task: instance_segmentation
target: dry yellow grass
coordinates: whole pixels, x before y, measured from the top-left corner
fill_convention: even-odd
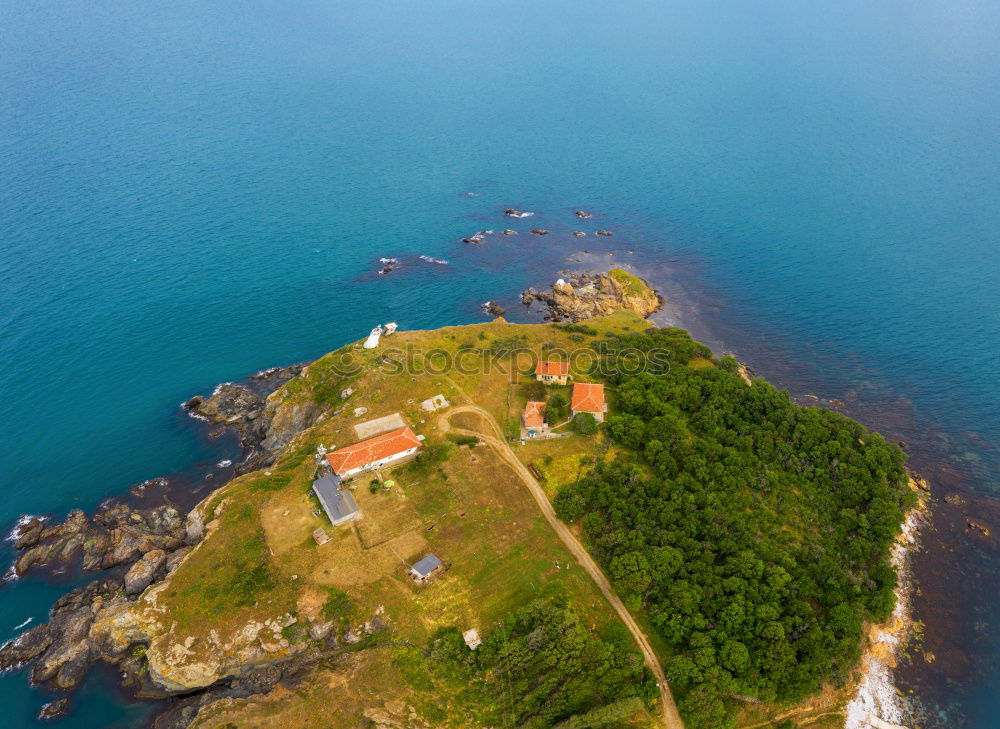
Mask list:
[[[383,475],[396,483],[390,492],[369,492],[370,474],[357,477],[353,486],[362,517],[332,528],[310,492],[316,445],[342,446],[354,441],[354,408],[367,407],[364,420],[399,412],[429,444],[443,441],[433,414],[422,411],[420,401],[441,393],[454,404],[474,402],[501,420],[521,407],[509,384],[519,378],[508,363],[479,374],[431,374],[419,354],[414,360],[414,372],[394,376],[378,365],[380,351],[349,350],[366,368],[351,382],[355,392],[345,403],[334,397],[339,412],[298,436],[272,468],[240,478],[209,499],[210,516],[218,516],[218,525],[172,577],[161,601],[164,625],[174,624],[176,634],[201,638],[214,631],[224,640],[252,620],[262,621],[287,612],[305,620],[317,616],[332,586],[348,594],[362,617],[382,612],[398,641],[421,647],[439,626],[485,629],[537,596],[564,594],[592,627],[616,620],[614,613],[553,532],[516,475],[488,448],[457,448],[441,467],[419,476],[404,465]],[[364,724],[366,711],[385,710],[388,702],[405,702],[438,726],[461,726],[463,712],[448,705],[448,686],[418,689],[395,668],[401,657],[388,648],[370,648],[350,656],[349,666],[323,667],[297,689],[215,707],[198,726],[223,727],[237,715],[239,728],[263,726],[313,727],[317,715],[334,727]],[[544,342],[563,349],[580,345],[567,333],[549,325],[517,326],[500,321],[428,332],[400,332],[383,342],[401,350],[411,347],[426,352],[436,347],[454,356],[470,347],[487,350],[495,340],[518,336],[537,350]],[[552,455],[551,480],[556,485],[569,481],[581,454],[594,451],[596,438],[575,436],[524,447],[526,461]],[[224,588],[237,574],[233,556],[246,555],[247,564],[259,559],[274,580],[254,594],[253,603],[234,606]],[[321,391],[329,398],[330,357],[311,366],[307,379],[290,385],[287,396],[297,401]],[[407,575],[407,565],[431,551],[443,558],[448,568],[428,585],[416,585]],[[632,314],[622,314],[592,323],[602,332],[642,328],[646,324]],[[454,425],[472,430],[483,429],[479,416],[461,414]],[[315,528],[324,527],[331,540],[318,547],[310,536]],[[325,706],[343,707],[333,719]]]

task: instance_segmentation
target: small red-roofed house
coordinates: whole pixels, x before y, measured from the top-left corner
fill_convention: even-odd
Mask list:
[[[358,473],[379,468],[393,464],[415,454],[422,444],[418,438],[409,427],[405,426],[332,452],[327,455],[327,459],[335,473],[342,478],[348,478]]]
[[[565,362],[549,361],[539,361],[536,366],[535,374],[537,380],[546,384],[555,384],[566,385],[569,374],[569,364]]]
[[[573,417],[578,413],[589,413],[599,422],[603,421],[607,406],[605,399],[603,384],[587,383],[575,383],[573,389],[571,403],[571,410]]]
[[[525,429],[531,434],[543,433],[548,431],[548,426],[544,419],[544,415],[547,403],[534,401],[529,401],[526,405],[522,415],[522,421]]]

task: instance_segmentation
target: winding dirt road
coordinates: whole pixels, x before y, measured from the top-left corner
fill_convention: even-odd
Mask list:
[[[546,494],[525,465],[519,460],[503,437],[501,428],[494,418],[482,408],[470,405],[461,405],[453,408],[439,418],[439,426],[443,432],[453,431],[457,434],[476,436],[496,450],[499,456],[520,476],[548,522],[585,571],[593,580],[631,633],[643,654],[647,666],[651,669],[659,685],[663,721],[667,729],[684,729],[661,665],[647,638],[618,596],[614,592],[606,576],[585,548],[563,522],[558,519]],[[455,427],[448,421],[451,416],[465,412],[478,414],[494,429],[494,435]]]

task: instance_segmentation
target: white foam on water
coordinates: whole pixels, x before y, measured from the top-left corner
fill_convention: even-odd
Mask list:
[[[437,264],[445,265],[449,265],[449,262],[447,260],[439,259],[424,255],[420,255],[419,258],[426,262]]]
[[[33,621],[33,617],[29,617],[18,625],[14,627],[13,631],[17,631],[25,627]]]
[[[876,724],[873,718],[896,725],[903,725],[909,714],[907,704],[897,691],[890,663],[905,639],[908,627],[904,627],[899,635],[882,630],[875,635],[874,644],[888,647],[889,660],[872,651],[863,658],[864,673],[855,695],[846,707],[845,729],[872,729]],[[896,603],[893,613],[893,621],[908,626],[910,611],[910,579],[907,569],[910,551],[916,542],[918,525],[922,517],[921,511],[914,509],[902,525],[901,534],[892,548],[890,561],[897,568],[900,579],[895,591]]]
[[[232,465],[232,461],[228,459],[224,459],[217,463],[216,466],[220,468],[224,468],[228,467]]]
[[[18,539],[21,528],[29,523],[34,519],[44,522],[48,520],[48,516],[39,516],[28,514],[26,514],[19,517],[15,525],[4,539],[9,542],[14,542]]]

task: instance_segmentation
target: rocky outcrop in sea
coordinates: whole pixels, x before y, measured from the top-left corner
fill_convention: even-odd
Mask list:
[[[11,570],[16,577],[36,569],[101,573],[100,577],[67,593],[53,605],[48,621],[28,629],[0,648],[0,670],[14,670],[30,666],[31,681],[68,694],[76,689],[95,662],[113,664],[139,696],[170,697],[173,692],[168,685],[154,681],[145,652],[156,631],[136,619],[140,599],[173,572],[204,537],[207,528],[198,507],[186,513],[167,499],[167,479],[157,478],[130,487],[130,496],[147,502],[162,493],[163,504],[142,508],[117,499],[105,502],[90,516],[77,508],[59,524],[42,517],[22,517],[11,536],[19,553]],[[305,372],[308,364],[261,371],[242,384],[227,383],[217,386],[211,395],[194,397],[184,405],[191,415],[221,429],[235,429],[244,449],[244,459],[234,471],[242,474],[269,465],[293,437],[315,423],[325,410],[311,401],[301,402],[281,397],[281,386]],[[154,725],[166,729],[186,728],[201,704],[224,697],[239,698],[270,689],[296,671],[300,658],[296,657],[277,667],[255,668],[250,664],[236,676],[229,675],[176,699]],[[70,699],[63,694],[41,708],[38,719],[55,719],[67,711]],[[331,633],[330,647],[337,646],[337,636]]]
[[[296,434],[315,423],[318,416],[322,414],[322,408],[311,402],[289,405],[274,396],[279,387],[304,372],[308,365],[302,364],[281,368],[275,368],[255,375],[248,384],[222,383],[208,396],[194,396],[183,405],[192,415],[205,421],[236,430],[246,455],[237,468],[238,473],[245,473],[268,465]]]
[[[550,321],[569,321],[576,322],[624,310],[632,311],[643,317],[647,317],[661,307],[664,301],[646,282],[619,269],[615,269],[607,273],[563,272],[563,276],[552,287],[550,292],[530,288],[522,292],[522,302],[526,307],[541,304],[546,312],[543,318]]]

